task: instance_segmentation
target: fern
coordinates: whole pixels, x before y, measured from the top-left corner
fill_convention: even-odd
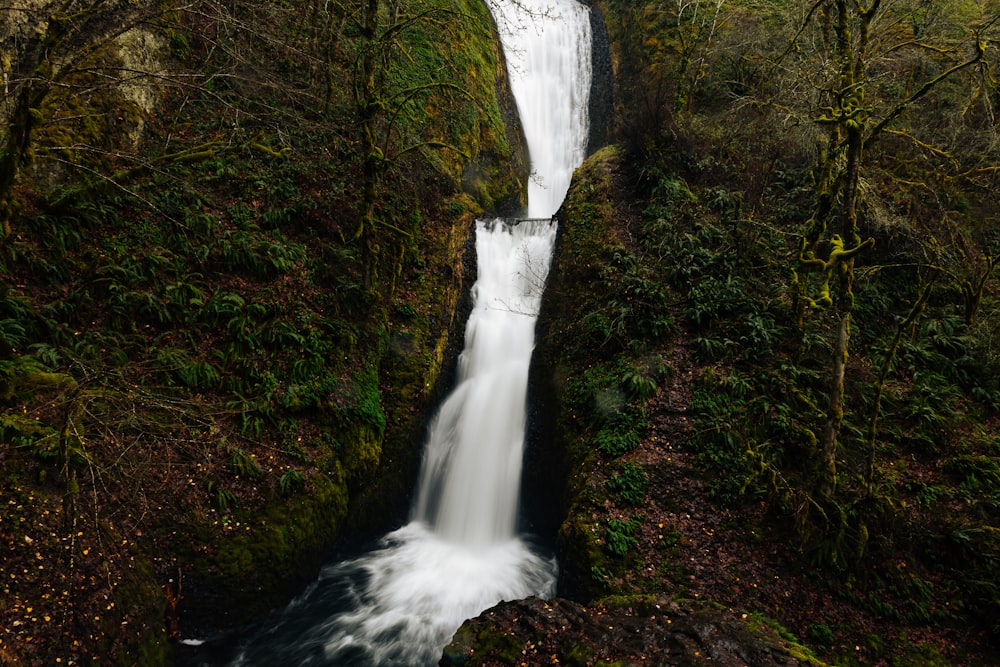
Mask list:
[[[292,468],[283,473],[279,480],[279,487],[282,493],[287,495],[304,486],[306,478],[302,472],[297,469]]]
[[[608,482],[608,488],[615,492],[627,503],[631,505],[637,505],[643,501],[648,485],[648,477],[642,466],[632,462],[627,462],[621,465],[619,472],[615,473]]]
[[[27,329],[22,321],[11,318],[0,320],[0,353],[3,353],[4,348],[12,350],[19,348],[28,341]]]
[[[227,489],[219,488],[215,490],[214,499],[216,507],[220,513],[227,511],[229,507],[234,506],[237,502],[237,498],[233,492]]]
[[[638,434],[631,430],[621,430],[614,427],[605,427],[598,432],[594,439],[594,443],[598,450],[610,457],[615,458],[620,457],[636,448],[639,442]]]
[[[637,515],[627,520],[613,518],[608,520],[605,535],[607,549],[612,553],[623,558],[639,541],[633,535],[641,525],[641,517]]]
[[[658,388],[655,379],[649,377],[637,370],[627,370],[622,377],[622,381],[628,393],[637,400],[643,401],[655,395]]]
[[[233,448],[230,452],[230,468],[235,475],[253,478],[259,477],[262,474],[262,470],[254,457],[248,454],[239,448]]]
[[[221,377],[217,368],[209,362],[200,361],[183,365],[177,371],[178,376],[183,384],[188,387],[194,389],[209,389],[217,387],[220,383]]]

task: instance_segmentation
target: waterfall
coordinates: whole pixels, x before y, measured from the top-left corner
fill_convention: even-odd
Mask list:
[[[548,220],[528,220],[512,226],[500,220],[477,222],[476,241],[479,275],[473,290],[474,306],[466,325],[465,348],[459,358],[457,387],[444,402],[430,427],[413,519],[427,523],[441,538],[469,546],[486,546],[514,538],[515,534],[526,414],[526,395],[528,370],[534,339],[534,328],[555,235],[555,226]]]
[[[238,646],[230,665],[434,665],[460,624],[502,600],[554,595],[556,564],[516,533],[525,425],[527,380],[537,314],[555,239],[554,216],[567,192],[573,171],[584,158],[588,129],[587,109],[590,84],[590,27],[588,10],[574,0],[488,0],[499,27],[532,164],[527,220],[478,220],[475,227],[478,276],[472,290],[473,308],[466,325],[465,348],[459,357],[457,384],[429,426],[417,496],[409,523],[383,537],[374,549],[356,558],[327,565],[310,588]]]
[[[569,187],[573,171],[584,159],[588,140],[589,124],[588,110],[592,75],[590,11],[575,0],[488,0],[496,19],[507,62],[512,91],[517,103],[531,159],[532,174],[528,192],[528,218],[547,218],[555,214],[562,202]]]

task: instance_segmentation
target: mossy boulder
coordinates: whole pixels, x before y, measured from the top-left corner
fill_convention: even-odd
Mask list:
[[[708,665],[727,667],[779,667],[823,666],[801,647],[781,638],[771,629],[730,613],[703,605],[684,604],[645,596],[610,599],[589,608],[561,598],[546,601],[536,598],[501,603],[462,625],[444,651],[440,665],[470,667],[500,664],[557,664],[587,667],[618,665],[669,665],[677,667]]]
[[[167,634],[163,621],[167,614],[167,602],[148,562],[143,559],[134,559],[123,569],[121,582],[115,590],[108,608],[115,608],[120,613],[107,615],[101,626],[103,634],[107,639],[109,650],[114,644],[116,660],[106,664],[123,667],[139,664],[146,665],[157,665],[166,663],[169,656],[169,646]],[[128,623],[119,622],[119,614],[124,615]]]
[[[197,547],[180,566],[185,573],[184,596],[178,609],[184,631],[198,633],[237,625],[261,616],[293,595],[308,581],[325,558],[334,542],[347,511],[348,491],[345,483],[331,475],[315,474],[310,477],[301,491],[271,500],[263,510],[255,513],[237,512],[227,516],[225,535],[215,539],[209,530],[201,530],[202,536],[192,536],[195,545],[203,538],[216,543],[214,547]]]

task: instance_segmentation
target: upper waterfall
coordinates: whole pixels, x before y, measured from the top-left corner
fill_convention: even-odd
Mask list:
[[[490,0],[489,4],[495,17],[506,57],[509,77],[527,141],[532,171],[528,192],[528,218],[548,218],[553,216],[561,205],[569,187],[573,172],[585,158],[589,131],[589,100],[592,78],[592,45],[589,9],[575,0]]]

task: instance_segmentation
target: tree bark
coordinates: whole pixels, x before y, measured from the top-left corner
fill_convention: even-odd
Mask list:
[[[863,118],[854,111],[864,105],[864,61],[869,39],[870,24],[881,0],[874,0],[867,10],[863,10],[857,5],[860,22],[858,43],[853,45],[850,27],[851,11],[846,0],[837,0],[835,30],[841,70],[840,88],[837,92],[840,115],[833,132],[846,135],[846,166],[842,196],[840,235],[846,248],[856,248],[860,243],[857,224],[857,198],[864,144]],[[840,434],[843,421],[846,371],[849,355],[851,319],[854,303],[853,287],[854,275],[854,259],[852,254],[834,267],[838,273],[839,291],[835,301],[838,317],[838,323],[833,355],[827,417],[821,448],[819,491],[826,499],[832,498],[836,490],[837,478],[836,460]]]

